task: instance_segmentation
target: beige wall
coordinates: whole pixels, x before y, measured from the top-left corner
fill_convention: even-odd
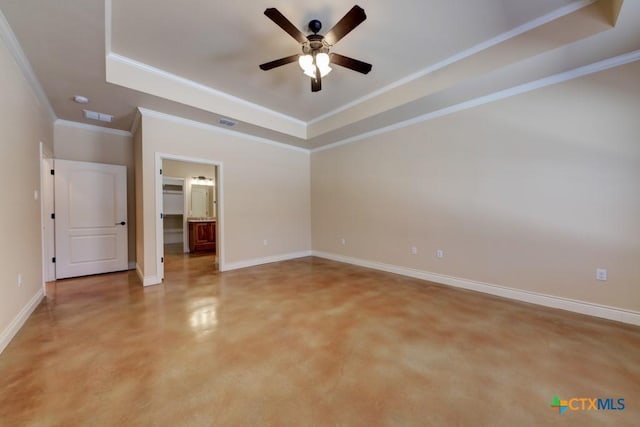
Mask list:
[[[267,144],[239,135],[230,134],[175,121],[171,121],[151,115],[143,115],[142,124],[143,133],[142,156],[143,178],[144,258],[145,276],[153,276],[156,270],[155,157],[157,152],[172,155],[221,163],[220,180],[219,220],[223,239],[224,260],[226,264],[238,263],[302,252],[310,250],[310,211],[309,156],[308,152]],[[268,246],[263,245],[264,239],[268,240]]]
[[[126,166],[127,172],[128,259],[130,263],[136,260],[135,252],[136,248],[135,241],[136,232],[135,228],[135,190],[133,137],[129,136],[111,133],[101,130],[65,124],[64,122],[56,122],[54,129],[54,156],[58,159],[120,165]]]
[[[22,72],[13,59],[1,38],[0,41],[0,179],[4,184],[0,214],[0,235],[3,243],[0,247],[0,345],[2,345],[10,330],[11,323],[36,295],[42,291],[41,218],[41,201],[34,199],[34,190],[40,191],[40,166],[39,143],[43,142],[48,152],[53,152],[53,134],[51,120],[37,101]],[[23,283],[20,288],[17,284],[17,278],[20,272],[23,276]]]
[[[215,177],[215,166],[210,164],[206,164],[180,161],[168,159],[163,160],[163,172],[164,176],[187,178],[195,176],[203,176],[213,178]]]
[[[312,154],[312,249],[328,253],[636,311],[640,308],[640,73],[640,62],[635,63],[362,140],[354,143]],[[609,280],[603,283],[595,280],[596,267],[608,268]],[[445,251],[444,259],[435,258],[437,248]],[[420,252],[414,257],[409,251],[414,244]]]

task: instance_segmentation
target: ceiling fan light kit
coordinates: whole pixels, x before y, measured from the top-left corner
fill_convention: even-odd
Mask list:
[[[318,69],[322,78],[323,78],[333,70],[329,65],[330,63],[330,59],[328,54],[324,52],[314,54],[306,54],[300,55],[299,60],[299,64],[302,69],[306,75],[312,78],[316,78],[316,66]]]
[[[366,19],[365,10],[356,5],[324,36],[318,34],[322,27],[321,21],[315,19],[309,22],[308,27],[313,34],[306,35],[299,30],[275,8],[269,8],[263,13],[301,44],[302,55],[293,55],[262,64],[260,68],[265,71],[297,61],[305,74],[311,78],[312,93],[321,90],[321,79],[332,71],[330,64],[339,65],[366,75],[372,68],[371,64],[330,52],[331,48],[340,40]]]

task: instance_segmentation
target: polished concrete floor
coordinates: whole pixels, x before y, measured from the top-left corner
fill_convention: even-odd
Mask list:
[[[185,256],[167,255],[165,284],[142,289],[133,271],[68,280],[50,284],[48,295],[0,358],[0,425],[5,426],[211,426],[441,426],[640,425],[640,328],[506,300],[316,258],[306,258],[222,273],[213,271],[211,255]],[[562,399],[608,397],[624,399],[625,410],[567,410],[561,415],[551,405],[555,395]]]

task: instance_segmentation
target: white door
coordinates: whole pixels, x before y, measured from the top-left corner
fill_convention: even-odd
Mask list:
[[[55,213],[56,279],[125,270],[128,266],[127,241],[126,166],[59,160],[55,160]]]

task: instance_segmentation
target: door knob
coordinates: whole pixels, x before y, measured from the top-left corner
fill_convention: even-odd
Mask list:
[[[126,225],[126,222],[124,221],[122,221],[118,223],[115,223],[115,225],[122,225],[122,226]]]

